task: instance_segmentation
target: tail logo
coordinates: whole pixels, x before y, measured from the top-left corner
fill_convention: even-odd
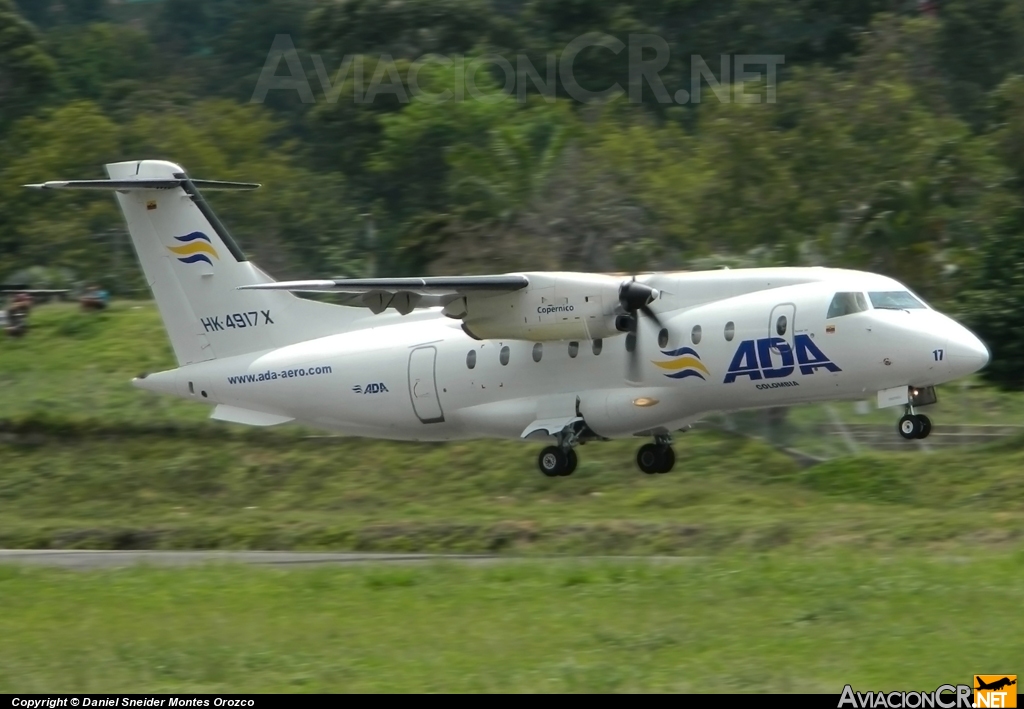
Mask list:
[[[656,366],[669,371],[664,376],[675,379],[682,379],[690,377],[695,377],[705,380],[705,375],[710,376],[710,372],[700,360],[700,356],[693,348],[683,347],[675,350],[663,350],[662,354],[673,359],[666,361],[653,361]]]
[[[181,242],[181,246],[171,246],[167,247],[182,263],[191,264],[204,262],[212,266],[211,256],[219,261],[219,256],[212,245],[210,237],[203,233],[197,231],[184,236],[174,237],[176,241]]]

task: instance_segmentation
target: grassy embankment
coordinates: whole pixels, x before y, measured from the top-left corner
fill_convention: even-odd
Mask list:
[[[248,429],[205,421],[206,408],[137,391],[127,383],[134,374],[173,366],[156,313],[150,304],[118,304],[110,313],[86,316],[67,306],[43,307],[33,314],[34,329],[24,341],[0,341],[0,419],[8,432],[0,443],[0,547],[267,548],[623,553],[705,553],[733,550],[859,548],[1017,546],[1024,528],[1023,441],[935,455],[892,454],[841,459],[805,470],[767,446],[728,434],[694,431],[679,438],[679,465],[671,475],[646,477],[633,469],[633,443],[592,444],[581,449],[581,467],[573,478],[548,480],[534,471],[535,446],[511,443],[403,444],[308,437],[300,428]]]
[[[938,559],[902,552],[886,559],[851,551],[811,558],[787,553],[678,562],[508,562],[500,566],[373,567],[282,571],[234,567],[82,573],[0,567],[0,692],[296,692],[343,691],[546,692],[550,691],[817,692],[838,694],[846,682],[861,690],[933,690],[942,683],[969,683],[974,672],[1015,672],[1024,653],[1024,585],[1020,580],[1021,554]]]

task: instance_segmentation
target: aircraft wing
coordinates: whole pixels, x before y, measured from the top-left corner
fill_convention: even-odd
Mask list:
[[[376,313],[392,307],[404,314],[416,308],[443,306],[461,297],[474,294],[484,296],[511,293],[528,287],[530,282],[527,276],[512,274],[451,277],[341,279],[280,282],[242,286],[238,290],[284,290],[294,292],[311,292],[334,293],[352,297],[344,298],[350,305],[361,305]]]
[[[284,290],[302,292],[365,293],[376,291],[397,292],[401,291],[427,295],[459,295],[476,292],[510,292],[522,289],[529,285],[529,279],[523,275],[486,275],[482,276],[406,278],[316,280],[281,282],[243,286],[238,289]]]

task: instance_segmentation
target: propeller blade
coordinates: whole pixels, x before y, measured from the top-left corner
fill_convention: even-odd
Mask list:
[[[632,314],[651,303],[657,298],[659,294],[657,290],[641,283],[632,280],[624,283],[620,286],[619,295],[620,304],[625,311]]]
[[[655,323],[660,328],[664,326],[656,314],[649,306],[646,305],[639,309],[643,313]]]
[[[639,323],[638,316],[634,314],[631,318],[630,330],[626,337],[632,339],[632,347],[629,346],[631,340],[627,339],[627,377],[629,381],[640,381],[641,377],[640,357],[639,348],[640,350]]]
[[[627,355],[627,376],[630,381],[640,381],[642,377],[640,318],[641,313],[652,320],[659,328],[663,326],[659,318],[649,306],[653,302],[661,295],[657,290],[647,285],[636,282],[636,275],[632,279],[622,284],[619,291],[619,299],[622,309],[628,314]]]

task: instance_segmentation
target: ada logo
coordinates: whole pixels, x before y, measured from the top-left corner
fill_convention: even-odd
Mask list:
[[[974,707],[987,709],[994,708],[1007,709],[1017,707],[1017,675],[975,675],[973,687],[975,692]]]
[[[741,376],[749,377],[751,381],[786,378],[792,375],[798,365],[802,375],[813,374],[818,368],[824,368],[831,373],[843,371],[829,359],[806,334],[796,334],[792,348],[783,338],[775,337],[743,341],[739,345],[724,380],[726,384],[735,382]]]
[[[219,259],[219,255],[213,246],[210,237],[204,233],[196,231],[183,236],[174,237],[175,241],[182,242],[180,246],[167,247],[177,258],[181,263],[192,264],[203,262],[212,266],[211,256],[215,259]]]
[[[692,347],[684,347],[674,350],[663,350],[662,354],[673,359],[666,361],[654,361],[655,366],[669,371],[664,376],[675,379],[681,379],[691,377],[695,377],[705,380],[705,375],[710,376],[710,372],[701,361],[700,356]]]
[[[362,385],[356,385],[352,387],[352,391],[357,394],[367,395],[371,394],[388,393],[389,391],[384,383],[370,383],[364,386]]]

